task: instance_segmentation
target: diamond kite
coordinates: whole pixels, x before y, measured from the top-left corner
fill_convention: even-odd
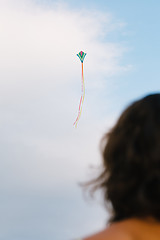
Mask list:
[[[82,107],[85,95],[85,88],[84,81],[83,66],[83,62],[86,55],[87,54],[82,51],[80,51],[77,55],[79,58],[82,64],[82,88],[80,101],[79,106],[78,115],[73,125],[75,125],[76,128],[78,123],[78,122],[80,118],[82,110]]]

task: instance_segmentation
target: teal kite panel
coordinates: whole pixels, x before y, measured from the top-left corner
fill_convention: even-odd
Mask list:
[[[87,54],[82,51],[80,51],[77,55],[82,63],[83,63],[84,59],[86,55]]]

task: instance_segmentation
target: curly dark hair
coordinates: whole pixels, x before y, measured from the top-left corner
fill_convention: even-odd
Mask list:
[[[115,125],[110,132],[105,135],[102,142],[103,148],[102,152],[103,158],[103,169],[98,178],[91,182],[95,189],[102,189],[104,194],[104,199],[106,203],[110,202],[112,207],[112,214],[110,222],[114,222],[133,217],[152,217],[159,221],[160,221],[160,94],[151,94],[133,103],[123,112]]]

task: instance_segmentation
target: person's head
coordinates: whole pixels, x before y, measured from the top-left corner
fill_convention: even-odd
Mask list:
[[[103,147],[103,170],[99,177],[95,181],[91,182],[97,187],[103,189],[105,201],[111,203],[113,210],[113,214],[110,221],[113,222],[133,217],[152,217],[160,221],[160,94],[151,94],[133,103],[122,113],[117,122],[110,132],[106,134],[103,140],[105,140],[105,144]]]

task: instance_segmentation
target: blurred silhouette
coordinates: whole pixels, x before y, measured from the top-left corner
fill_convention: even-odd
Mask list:
[[[102,231],[89,237],[82,239],[85,240],[134,240],[156,240],[160,239],[160,94],[151,94],[133,103],[122,113],[114,127],[106,134],[104,136],[101,143],[103,160],[103,167],[102,171],[97,178],[85,184],[86,187],[90,187],[91,193],[98,189],[101,189],[104,195],[104,199],[106,206],[111,206],[111,216],[109,222],[108,227]]]

